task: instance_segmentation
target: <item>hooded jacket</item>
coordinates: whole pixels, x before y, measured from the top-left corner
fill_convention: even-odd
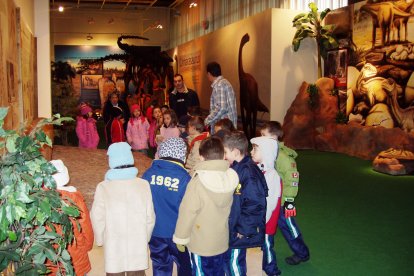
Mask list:
[[[265,231],[266,208],[267,186],[266,181],[262,173],[258,167],[252,160],[250,156],[246,156],[239,162],[234,161],[231,167],[236,171],[239,177],[239,184],[234,193],[232,207],[229,219],[230,235],[229,244],[230,248],[242,248],[261,247],[264,241]],[[241,238],[237,237],[237,233],[244,236]]]
[[[279,145],[279,151],[275,166],[277,171],[280,176],[283,183],[282,200],[281,204],[283,205],[286,200],[293,201],[297,195],[298,191],[299,181],[299,174],[296,163],[295,159],[297,155],[296,151],[285,146],[283,142],[279,142],[278,147]]]
[[[149,133],[149,124],[147,120],[143,117],[137,118],[133,118],[131,117],[128,123],[127,128],[126,134],[127,140],[133,150],[137,150],[148,149]],[[143,118],[145,119],[140,119]]]
[[[214,256],[226,252],[228,248],[229,236],[229,229],[228,220],[233,199],[233,193],[238,184],[238,177],[235,171],[229,168],[229,164],[224,160],[211,160],[198,163],[194,168],[194,175],[188,186],[179,210],[179,215],[173,239],[174,243],[187,245],[188,249],[192,252],[202,256]]]
[[[152,234],[154,237],[165,238],[172,238],[176,224],[178,216],[179,207],[187,187],[187,185],[191,178],[188,173],[180,163],[172,161],[159,159],[160,160],[154,160],[150,168],[143,174],[142,178],[148,181],[150,185],[156,217],[155,226]]]
[[[99,143],[100,138],[99,137],[97,130],[96,123],[95,119],[91,118],[86,119],[81,116],[78,116],[77,119],[76,129],[76,133],[78,137],[79,143],[79,147],[82,148],[89,148],[96,149]]]
[[[278,144],[276,140],[268,137],[260,136],[262,137],[256,137],[251,139],[251,143],[257,145],[259,150],[261,154],[262,159],[258,166],[264,174],[266,182],[268,189],[268,195],[266,199],[267,204],[266,213],[266,234],[275,235],[277,223],[280,210],[281,184],[281,180],[277,172],[274,167],[275,163],[278,153]]]

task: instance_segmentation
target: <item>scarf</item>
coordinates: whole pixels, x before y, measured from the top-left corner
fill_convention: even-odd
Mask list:
[[[114,169],[110,169],[106,172],[105,176],[105,180],[123,180],[132,179],[138,176],[138,169],[135,167],[128,167],[130,168]]]

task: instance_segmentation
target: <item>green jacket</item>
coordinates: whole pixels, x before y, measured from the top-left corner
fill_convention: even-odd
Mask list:
[[[283,205],[285,201],[291,201],[293,202],[298,192],[299,178],[299,173],[297,169],[295,158],[297,157],[297,153],[292,149],[286,146],[285,146],[283,142],[278,142],[279,150],[275,165],[276,170],[281,178],[283,183],[282,198],[281,204]]]

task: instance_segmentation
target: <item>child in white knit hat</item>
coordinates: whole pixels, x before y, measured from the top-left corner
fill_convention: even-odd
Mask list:
[[[144,270],[148,268],[148,252],[147,247],[155,222],[155,217],[150,187],[147,181],[138,177],[138,170],[134,165],[134,159],[132,154],[130,145],[126,142],[112,143],[108,149],[107,154],[109,158],[109,169],[105,176],[105,180],[97,185],[91,212],[91,216],[95,237],[95,243],[99,246],[104,246],[105,266],[106,275],[129,272],[135,275],[145,275]]]
[[[70,179],[67,167],[64,164],[62,160],[51,160],[50,163],[53,164],[57,171],[52,176],[56,183],[58,192],[59,192],[63,200],[68,199],[74,202],[79,209],[80,213],[80,217],[76,218],[76,221],[80,224],[81,228],[79,231],[75,221],[72,221],[74,236],[72,243],[67,248],[72,260],[74,271],[76,275],[86,275],[91,269],[91,265],[89,260],[88,253],[93,247],[94,236],[88,208],[82,195],[74,186],[65,186],[69,183]],[[51,275],[55,275],[57,268],[49,263],[47,263],[48,267],[52,271]]]

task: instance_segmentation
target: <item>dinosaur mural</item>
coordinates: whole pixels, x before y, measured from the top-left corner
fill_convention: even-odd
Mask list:
[[[247,33],[242,37],[239,48],[238,63],[238,71],[240,87],[240,104],[241,114],[243,129],[247,137],[251,138],[256,135],[256,130],[257,112],[269,112],[269,110],[260,100],[258,94],[258,86],[257,82],[254,77],[250,74],[245,72],[243,68],[242,53],[243,46],[251,39]]]
[[[388,104],[391,106],[391,110],[395,119],[397,123],[404,131],[409,132],[414,132],[414,106],[409,107],[404,109],[400,107],[397,97],[398,91],[397,85],[393,79],[390,78],[385,81],[382,84],[383,89],[389,94],[390,103]]]
[[[398,17],[394,20],[393,24],[394,26],[397,30],[398,39],[397,40],[399,43],[401,40],[401,27],[404,27],[404,32],[405,38],[404,36],[404,41],[407,41],[407,35],[408,29],[407,27],[408,21],[410,17]],[[405,0],[401,0],[393,3],[396,7],[402,11],[407,13],[411,13],[411,10],[414,4],[414,0],[411,0],[411,2],[406,2]]]
[[[409,18],[412,14],[400,10],[397,6],[390,2],[381,2],[379,3],[367,4],[363,5],[360,9],[361,12],[365,12],[371,15],[373,24],[372,35],[372,48],[375,48],[376,36],[376,32],[377,28],[381,28],[381,46],[383,46],[390,43],[390,33],[393,27],[394,21],[402,18]]]

